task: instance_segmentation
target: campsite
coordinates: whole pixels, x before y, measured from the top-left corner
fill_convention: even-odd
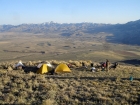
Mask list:
[[[64,61],[50,60],[51,61],[30,61],[26,62],[22,61],[0,63],[1,84],[0,86],[1,92],[0,99],[1,99],[0,103],[3,104],[31,104],[54,105],[77,105],[75,104],[82,105],[86,105],[109,104],[134,104],[138,105],[140,98],[140,71],[139,73],[140,67],[138,66],[126,65],[120,64],[115,70],[111,68],[109,72],[99,69],[95,72],[91,72],[91,65],[92,61],[89,60],[85,61],[86,60],[75,61],[69,60],[68,62]],[[46,73],[51,69],[47,65],[48,62],[54,66],[57,73],[53,75]],[[19,69],[14,68],[14,64],[16,66],[22,65],[24,67]],[[87,68],[82,66],[82,62],[86,64]],[[98,62],[93,62],[94,65],[100,64]],[[66,65],[71,64],[70,68]],[[131,76],[133,76],[133,80],[130,79]]]
[[[140,69],[139,62],[140,56],[139,52],[140,50],[139,46],[135,45],[117,44],[113,43],[109,43],[105,41],[105,37],[111,35],[106,33],[101,33],[95,34],[83,33],[86,35],[80,36],[63,37],[58,33],[40,33],[36,34],[30,33],[5,32],[0,34],[1,41],[0,42],[0,56],[1,54],[0,63],[0,79],[1,83],[0,88],[0,104],[29,104],[56,105],[95,105],[100,104],[111,105],[113,104],[118,105],[122,104],[131,105],[138,105],[140,102],[140,79]],[[119,62],[119,66],[115,70],[111,69],[109,72],[103,71],[99,69],[95,72],[91,72],[91,68],[90,64],[93,63],[95,66],[105,61],[108,58],[112,65],[115,62]],[[42,61],[48,62],[56,68],[60,64],[64,64],[66,65],[71,64],[71,68],[64,67],[65,69],[58,67],[61,72],[53,73],[49,73],[50,68],[46,64],[43,66],[39,65]],[[20,61],[20,59],[25,67],[16,69],[17,68],[12,67]],[[81,66],[83,61],[87,67],[87,68]],[[66,69],[70,70],[70,72],[62,72],[62,71]]]

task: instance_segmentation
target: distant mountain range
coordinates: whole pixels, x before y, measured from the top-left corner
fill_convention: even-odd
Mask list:
[[[108,36],[106,40],[110,42],[119,43],[135,45],[140,45],[140,20],[135,20],[137,21],[131,21],[125,24],[107,24],[89,23],[71,23],[69,24],[65,23],[61,24],[52,22],[48,23],[36,24],[22,24],[14,26],[15,25],[0,25],[0,32],[24,32],[37,34],[38,33],[46,33],[55,32],[59,32],[63,33],[60,35],[65,36],[70,36],[74,33],[76,32],[81,33],[79,32],[85,33],[89,33],[93,34],[95,33],[104,32],[113,34],[113,36]]]

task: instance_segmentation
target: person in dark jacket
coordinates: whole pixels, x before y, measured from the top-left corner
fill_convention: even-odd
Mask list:
[[[115,62],[114,65],[110,66],[109,69],[114,69],[115,70],[118,66],[119,65],[118,62]]]
[[[106,69],[108,72],[109,68],[110,63],[108,59],[106,59]]]

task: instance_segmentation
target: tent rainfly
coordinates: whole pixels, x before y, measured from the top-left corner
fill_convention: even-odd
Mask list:
[[[45,65],[51,67],[49,68],[54,68],[53,65],[52,65],[49,63],[48,63]],[[40,68],[43,64],[43,63],[39,63],[41,64],[38,64],[37,68]],[[44,63],[44,64],[45,64],[46,63]]]
[[[70,73],[71,71],[69,67],[65,64],[60,64],[56,67],[55,72],[56,73]]]
[[[42,74],[47,73],[53,69],[54,68],[52,68],[45,64],[41,64],[41,66],[37,71],[38,74]]]
[[[38,74],[43,74],[48,72],[48,70],[46,64],[43,64],[37,71]]]
[[[20,66],[24,67],[24,64],[23,66],[21,59],[15,66],[15,67],[19,67]]]

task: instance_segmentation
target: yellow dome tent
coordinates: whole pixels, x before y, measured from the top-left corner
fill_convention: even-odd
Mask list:
[[[56,67],[55,72],[58,73],[70,73],[71,71],[69,67],[65,64],[60,64]]]
[[[51,68],[45,64],[41,64],[43,65],[37,70],[37,73],[42,74],[47,73],[53,69]]]

